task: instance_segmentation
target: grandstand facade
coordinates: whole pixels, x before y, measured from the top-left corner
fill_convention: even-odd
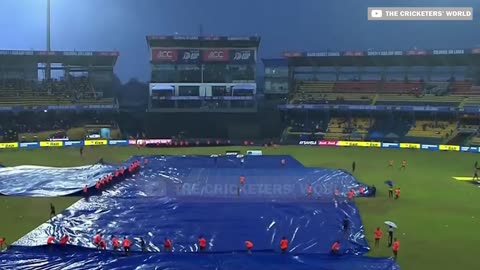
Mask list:
[[[149,88],[150,99],[149,104],[149,111],[176,112],[200,112],[204,111],[233,112],[255,111],[256,105],[255,97],[256,91],[256,67],[257,51],[260,41],[259,37],[209,37],[187,36],[147,36],[147,41],[151,54],[151,80]]]
[[[309,53],[291,52],[285,54],[288,69],[289,93],[288,103],[280,106],[286,120],[287,125],[283,138],[308,138],[334,140],[352,140],[401,141],[435,143],[475,143],[479,124],[480,100],[480,49],[459,49],[455,50],[366,51],[330,52],[317,52]],[[470,128],[459,128],[468,123]]]
[[[271,127],[275,124],[280,128],[278,112],[272,113],[274,121],[268,121],[266,113],[259,110],[256,96],[257,92],[256,77],[257,52],[260,42],[260,37],[172,36],[148,36],[147,41],[151,54],[151,80],[149,86],[149,101],[146,119],[146,135],[164,138],[178,137],[193,138],[220,138],[237,139],[271,137],[278,136],[279,130]]]
[[[5,111],[46,110],[97,109],[114,109],[116,105],[113,98],[112,84],[114,78],[113,69],[118,57],[118,52],[89,52],[67,51],[62,52],[56,51],[32,51],[9,50],[0,52],[0,107]],[[55,75],[50,79],[46,76],[47,62],[52,67],[50,72]]]
[[[64,134],[57,136],[59,139],[66,138],[68,132],[73,139],[84,139],[89,132],[80,127],[85,124],[99,124],[103,127],[114,128],[111,123],[116,117],[118,106],[113,91],[113,85],[116,80],[113,69],[119,55],[118,52],[42,51],[8,50],[1,50],[0,58],[0,140],[5,142],[46,140],[56,134]],[[78,128],[75,137],[67,130],[72,128]],[[91,130],[99,135],[99,127]]]

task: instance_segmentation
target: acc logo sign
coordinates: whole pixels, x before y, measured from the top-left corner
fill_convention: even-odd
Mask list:
[[[196,60],[198,59],[200,54],[199,51],[186,51],[185,53],[184,51],[183,58],[181,59],[186,60]]]
[[[240,61],[244,60],[242,61],[249,60],[251,57],[251,52],[249,51],[242,51],[240,52],[236,52],[234,56],[234,61]]]
[[[212,51],[208,54],[208,58],[211,59],[223,59],[225,56],[223,51]]]
[[[153,60],[176,60],[177,56],[177,55],[176,51],[168,50],[154,50],[153,53]]]

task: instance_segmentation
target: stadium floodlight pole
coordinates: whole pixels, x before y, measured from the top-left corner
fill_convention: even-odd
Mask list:
[[[46,40],[46,48],[47,52],[50,52],[51,50],[50,24],[50,20],[51,14],[50,15],[51,0],[47,0],[47,22],[46,29],[47,33]],[[47,54],[46,72],[45,77],[46,79],[50,79],[51,77],[51,65],[49,57],[49,54]]]

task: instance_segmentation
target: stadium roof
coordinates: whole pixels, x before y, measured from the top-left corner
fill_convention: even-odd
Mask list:
[[[273,59],[262,59],[262,61],[265,67],[278,67],[287,66],[288,64],[288,60],[284,58],[275,58]]]
[[[114,66],[119,55],[119,52],[96,51],[98,52],[88,51],[37,51],[15,50],[0,50],[0,62],[8,64],[10,63],[15,64],[24,63],[28,64],[35,63],[44,63],[48,62],[55,63],[61,63],[66,65],[77,66]]]
[[[403,51],[399,50],[367,51],[353,51],[337,52],[333,51],[313,52],[288,52],[283,55],[288,59],[289,65],[296,66],[309,66],[313,65],[322,66],[350,66],[354,65],[363,66],[441,66],[478,65],[480,62],[480,48],[472,49],[456,49],[434,50],[411,50]]]
[[[260,43],[260,37],[256,36],[240,36],[236,37],[218,36],[181,36],[176,35],[172,36],[146,36],[147,43],[149,47],[175,47],[198,48],[206,47],[213,48],[257,48]]]

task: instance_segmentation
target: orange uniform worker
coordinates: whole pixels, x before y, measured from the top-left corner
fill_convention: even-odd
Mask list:
[[[307,188],[307,196],[309,196],[309,197],[313,195],[313,189],[312,184],[309,184]]]
[[[398,199],[400,195],[400,188],[396,188],[395,191],[395,199]]]
[[[395,261],[397,258],[398,252],[400,247],[399,240],[398,242],[397,238],[395,238],[393,243],[392,250],[394,257]]]
[[[131,242],[131,241],[126,238],[128,237],[124,237],[123,242],[122,240],[122,245],[126,254],[128,254],[130,250]]]
[[[55,244],[55,237],[53,234],[51,235],[47,238],[47,243],[48,245],[52,245]]]
[[[347,196],[349,200],[353,200],[354,195],[354,191],[352,190],[350,190],[347,195]]]
[[[375,247],[378,247],[379,245],[380,239],[381,239],[383,234],[382,230],[378,227],[377,228],[374,233],[375,243]]]
[[[100,190],[101,186],[100,185],[100,180],[96,182],[95,187],[97,191]]]
[[[253,248],[254,245],[252,244],[254,243],[248,240],[246,242],[245,240],[245,245],[248,253],[251,254],[251,252]]]
[[[100,247],[100,243],[102,240],[102,234],[98,232],[97,233],[94,237],[93,240],[94,245],[98,248]]]
[[[332,244],[332,246],[330,252],[333,255],[337,255],[339,254],[340,246],[340,241],[338,240],[336,241]]]
[[[4,244],[7,248],[6,238],[5,237],[1,237],[0,240],[0,250],[3,249],[3,246]]]
[[[103,239],[102,239],[99,244],[100,249],[106,250],[107,246],[106,241]]]
[[[59,244],[62,245],[66,245],[68,243],[69,239],[70,238],[66,235],[65,235],[59,240]]]
[[[407,161],[405,160],[402,161],[401,169],[406,169],[407,163]]]
[[[206,239],[202,236],[201,235],[198,239],[199,251],[205,251],[207,247],[207,243]]]
[[[170,240],[167,238],[165,238],[164,241],[164,248],[165,252],[171,252],[172,250],[172,244],[171,240]]]
[[[283,237],[282,238],[280,242],[280,248],[283,254],[284,253],[287,251],[288,247],[288,241],[286,237],[285,236]]]
[[[120,244],[118,240],[115,236],[111,236],[113,237],[111,238],[113,250],[116,250],[120,249]]]

